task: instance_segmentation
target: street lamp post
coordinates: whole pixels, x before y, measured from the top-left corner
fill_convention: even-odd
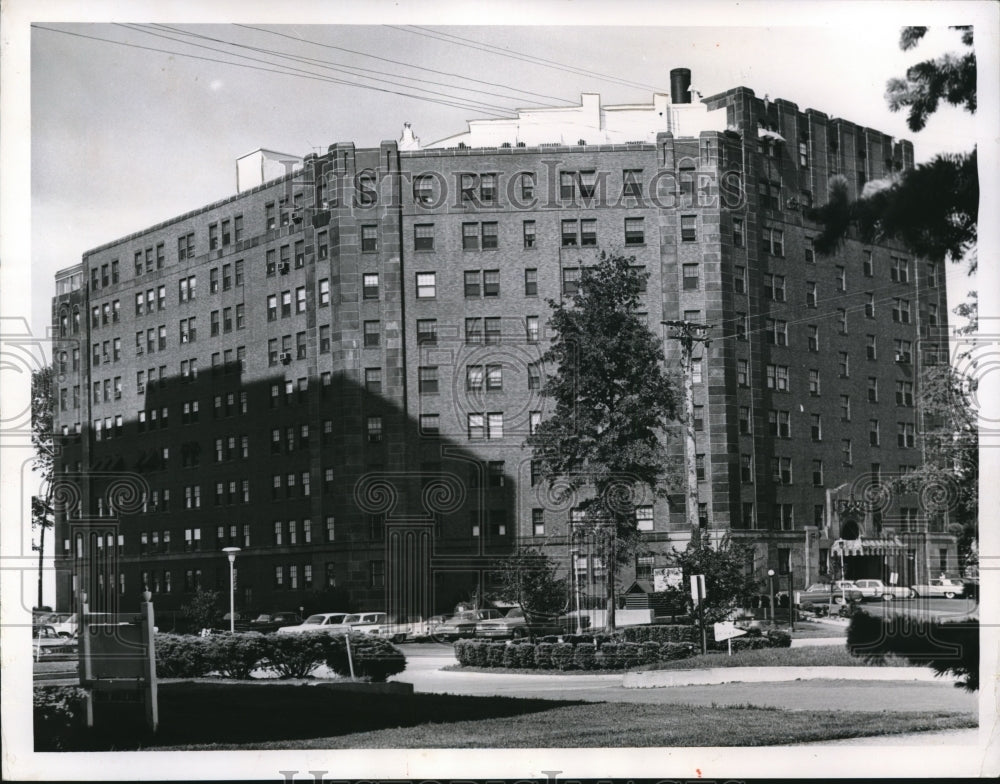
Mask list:
[[[221,550],[227,555],[229,564],[230,606],[230,632],[234,634],[235,628],[235,617],[234,600],[235,586],[234,567],[236,555],[240,551],[240,547],[226,547]]]
[[[577,572],[576,567],[578,551],[575,547],[570,550],[571,560],[570,566],[571,574],[571,582],[573,598],[573,607],[576,623],[576,635],[582,634],[582,626],[579,608],[579,594],[577,582]]]
[[[769,580],[769,595],[770,605],[771,621],[772,625],[776,625],[775,608],[774,583],[773,581],[775,573],[773,569],[769,569],[767,573]]]

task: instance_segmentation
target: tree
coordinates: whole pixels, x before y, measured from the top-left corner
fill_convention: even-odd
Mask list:
[[[975,271],[979,196],[976,152],[974,148],[970,153],[936,156],[930,161],[886,179],[868,182],[859,199],[852,202],[848,197],[847,184],[843,177],[831,177],[828,203],[807,212],[807,216],[822,223],[823,229],[814,241],[817,252],[828,256],[841,246],[851,226],[855,226],[864,242],[891,239],[900,241],[915,254],[934,260],[966,260],[970,274]],[[949,54],[911,66],[904,77],[891,79],[887,84],[886,99],[892,112],[908,108],[908,125],[915,133],[923,129],[929,116],[935,112],[942,100],[974,114],[977,108],[976,87],[976,58],[973,48],[973,29],[969,26],[958,26],[962,44],[969,49],[961,55]],[[900,45],[904,51],[914,48],[927,31],[925,27],[907,27],[902,29]],[[962,314],[976,321],[974,294]]]
[[[199,588],[194,594],[189,602],[181,607],[181,612],[190,622],[191,627],[198,630],[211,628],[217,625],[221,615],[218,606],[220,595],[218,591]]]
[[[751,546],[733,541],[727,534],[714,547],[709,536],[695,530],[685,551],[672,550],[673,561],[683,569],[683,587],[676,592],[686,596],[685,588],[689,583],[689,578],[694,575],[705,575],[704,619],[707,625],[723,620],[737,607],[746,606],[748,599],[759,592],[759,585],[745,569],[752,551]]]
[[[516,604],[523,608],[527,615],[552,616],[560,614],[566,608],[567,596],[566,579],[556,577],[556,566],[551,559],[536,548],[530,547],[520,547],[513,555],[503,560],[498,574],[501,586],[500,597],[505,601]]]
[[[53,432],[54,405],[53,388],[53,368],[48,366],[32,372],[31,383],[32,444],[35,454],[32,465],[35,472],[41,476],[40,493],[32,497],[31,508],[32,527],[38,531],[39,538],[35,548],[38,552],[37,605],[43,607],[43,567],[46,530],[54,526],[52,499],[52,477],[54,453]]]
[[[615,584],[618,563],[626,560],[638,543],[634,498],[644,489],[659,495],[665,494],[664,480],[670,464],[664,442],[666,429],[676,415],[676,390],[663,365],[663,345],[637,315],[645,275],[630,267],[635,259],[601,252],[597,266],[583,270],[577,291],[569,303],[547,301],[553,312],[548,323],[555,337],[541,360],[556,371],[547,378],[541,393],[552,401],[555,408],[528,439],[540,476],[561,495],[582,496],[576,506],[583,516],[582,531],[590,536],[602,558],[606,574],[607,627],[612,632],[615,626]]]
[[[921,374],[919,388],[919,404],[922,415],[921,429],[924,442],[924,460],[920,466],[897,479],[894,488],[897,492],[914,492],[919,494],[925,509],[932,514],[947,514],[951,532],[957,536],[959,561],[963,570],[977,562],[979,451],[977,416],[972,400],[976,390],[975,379],[960,375],[948,364],[928,366]]]

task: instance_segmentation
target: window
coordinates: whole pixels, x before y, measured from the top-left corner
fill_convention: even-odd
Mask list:
[[[564,247],[572,247],[578,245],[578,221],[574,219],[561,221],[561,245]]]
[[[901,406],[912,407],[914,402],[913,395],[913,386],[912,382],[900,381],[896,381],[896,405]]]
[[[697,290],[700,285],[700,278],[699,265],[695,263],[686,263],[682,265],[682,287],[684,291]]]
[[[624,219],[624,230],[625,244],[629,246],[645,245],[644,218],[640,217],[632,217]]]
[[[808,372],[808,386],[810,395],[814,396],[818,396],[821,394],[820,383],[820,371],[817,369],[810,369]]]
[[[875,419],[869,419],[869,442],[870,446],[880,446],[880,433],[879,420]]]
[[[769,298],[774,301],[780,302],[784,302],[786,293],[785,286],[785,277],[781,275],[765,274],[764,279],[765,285]],[[807,305],[808,303],[808,287],[807,289]]]
[[[815,281],[806,281],[806,306],[812,308],[817,307],[817,287]]]
[[[374,394],[380,394],[382,390],[382,372],[381,368],[365,368],[365,388],[367,392]]]
[[[836,312],[837,316],[839,334],[844,335],[848,334],[847,314],[847,310],[843,308],[838,308]]]
[[[748,288],[747,277],[747,269],[745,266],[737,265],[734,268],[734,292],[743,294],[747,293]]]
[[[768,411],[769,429],[771,435],[782,438],[790,438],[790,412],[786,411]]]
[[[691,374],[693,383],[699,384],[703,382],[703,363],[701,358],[692,358],[691,363]]]
[[[529,434],[534,434],[537,430],[541,423],[541,411],[529,411]]]
[[[383,428],[382,416],[369,416],[367,419],[367,424],[366,428],[368,441],[372,443],[382,442]]]
[[[468,413],[468,438],[471,440],[480,440],[485,438],[485,419],[483,413]]]
[[[500,274],[499,270],[485,270],[483,273],[483,293],[484,297],[495,297],[499,296],[500,284]]]
[[[753,457],[749,454],[741,454],[740,458],[741,472],[741,482],[746,483],[753,483]]]
[[[562,288],[564,296],[573,296],[579,291],[580,272],[580,268],[564,268],[562,271]]]
[[[877,377],[868,377],[867,392],[868,401],[871,403],[878,403],[878,381]]]
[[[775,484],[781,484],[788,485],[792,484],[792,463],[791,458],[783,457],[776,457],[771,459],[772,471],[772,478]]]
[[[772,255],[780,257],[784,256],[783,247],[783,231],[778,229],[770,228],[766,228],[762,230],[762,237],[764,246],[764,250]]]
[[[304,313],[306,310],[306,290],[304,286],[300,287],[297,287],[295,291],[296,297],[295,313]]]
[[[693,215],[682,215],[680,220],[681,230],[681,240],[684,242],[693,242],[697,240],[697,217]]]
[[[736,338],[740,340],[747,340],[749,329],[749,318],[748,314],[740,312],[736,312],[734,321]]]
[[[430,414],[420,414],[420,429],[421,435],[432,437],[436,437],[440,435],[440,419],[439,414],[434,413]]]
[[[544,509],[540,508],[533,508],[531,513],[532,515],[532,532],[534,536],[545,536]]]
[[[481,344],[483,339],[483,319],[478,317],[465,318],[465,343],[468,345],[474,345]]]
[[[432,298],[436,297],[436,273],[431,272],[427,273],[416,273],[417,298]]]
[[[487,438],[491,440],[503,439],[503,413],[499,412],[492,412],[487,414]]]
[[[642,531],[652,531],[654,528],[653,507],[650,505],[636,506],[635,511],[637,530]]]
[[[418,386],[420,394],[438,394],[438,368],[435,366],[423,366],[418,369]]]
[[[773,345],[784,346],[788,346],[788,341],[787,322],[783,320],[767,318],[765,323],[766,325],[766,332],[767,342]]]
[[[811,238],[805,238],[804,259],[806,263],[815,263],[815,257],[814,240]]]
[[[698,481],[703,481],[706,479],[705,460],[705,454],[701,453],[702,454],[696,454],[696,477]]]
[[[376,252],[378,249],[378,229],[377,225],[361,225],[361,248],[362,252]]]
[[[528,390],[537,390],[541,389],[541,368],[536,364],[528,364]]]
[[[741,248],[745,246],[745,235],[744,220],[741,218],[733,218],[732,222],[733,232],[733,243],[734,247]]]
[[[844,378],[849,377],[849,352],[838,352],[838,368],[840,377]]]
[[[739,430],[741,434],[750,434],[752,431],[752,427],[751,410],[749,406],[739,406]]]
[[[434,224],[414,224],[414,250],[419,251],[430,251],[434,249]]]
[[[890,278],[893,282],[904,283],[909,283],[909,259],[892,257],[890,261]]]
[[[846,291],[846,268],[841,265],[835,265],[835,272],[837,283],[837,290],[842,292]]]
[[[863,258],[863,275],[868,278],[873,277],[873,259],[871,250],[862,250]]]
[[[852,443],[850,439],[842,439],[841,444],[842,463],[846,466],[850,466],[853,464],[852,451]]]
[[[596,246],[597,242],[596,219],[581,219],[580,224],[580,242],[581,246]]]
[[[910,323],[910,301],[905,299],[895,298],[893,302],[892,317],[893,322],[900,323]]]
[[[501,319],[498,317],[487,317],[484,319],[485,327],[485,345],[499,345],[501,341]]]
[[[526,316],[526,339],[529,344],[537,343],[539,339],[539,316]]]
[[[897,339],[894,342],[894,349],[895,361],[899,363],[910,363],[912,359],[911,348],[911,343],[909,340]]]
[[[912,448],[915,444],[915,427],[913,423],[899,422],[897,425],[897,446],[901,448]]]
[[[742,359],[737,359],[737,375],[738,385],[741,387],[749,387],[749,364],[748,360]],[[769,384],[773,383],[771,380],[769,375]],[[770,384],[768,388],[773,388]],[[775,366],[769,366],[770,368]]]
[[[927,313],[927,322],[929,326],[938,326],[938,305],[934,303],[929,303]]]
[[[375,320],[365,321],[363,325],[364,343],[364,347],[368,348],[379,347],[380,343],[380,321]]]
[[[842,421],[850,421],[851,417],[851,413],[850,396],[846,395],[840,395],[840,412]]]
[[[485,365],[486,387],[487,391],[497,391],[502,390],[502,365],[498,364]]]
[[[425,205],[433,202],[433,177],[426,175],[415,177],[413,188],[414,199],[419,204]]]
[[[819,327],[816,325],[807,325],[807,340],[808,350],[811,352],[819,352]]]

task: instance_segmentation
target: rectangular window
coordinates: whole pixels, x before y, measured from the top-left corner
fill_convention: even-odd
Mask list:
[[[503,413],[499,412],[492,412],[487,414],[487,438],[493,440],[502,439],[504,434],[503,427]]]
[[[820,387],[820,371],[817,369],[810,369],[808,372],[809,381],[808,382],[810,395],[815,396],[819,396],[821,392]]]
[[[375,320],[365,321],[363,325],[364,341],[364,347],[368,348],[379,347],[380,343],[380,321]]]
[[[747,279],[747,269],[745,266],[737,265],[734,268],[734,292],[743,294],[747,293],[748,288]]]
[[[899,422],[897,425],[897,446],[901,448],[911,448],[915,446],[915,427],[913,423]]]
[[[462,223],[463,250],[479,250],[479,240],[480,232],[478,223]]]
[[[498,223],[494,222],[484,222],[481,226],[481,231],[482,249],[486,250],[498,248]]]
[[[698,290],[700,283],[700,278],[699,265],[695,263],[684,263],[682,267],[683,290]]]
[[[877,377],[868,377],[867,393],[868,401],[872,403],[878,403],[878,381]]]
[[[541,389],[541,368],[536,364],[528,364],[528,390],[536,390]]]
[[[851,417],[850,395],[840,395],[840,412],[842,421],[850,421]]]
[[[528,249],[536,247],[536,223],[533,219],[529,221],[523,221],[523,248]]]
[[[564,296],[573,296],[579,291],[580,272],[580,268],[564,268],[562,271],[562,288]]]
[[[430,251],[434,249],[434,224],[414,224],[414,249],[417,251]]]
[[[897,339],[894,342],[894,349],[895,361],[898,363],[903,363],[907,364],[911,362],[912,358],[911,347],[911,341],[907,340]]]
[[[524,290],[525,296],[537,296],[538,291],[537,284],[537,269],[529,268],[524,270]]]
[[[363,293],[363,299],[379,299],[379,273],[365,273],[362,275]]]
[[[423,366],[418,369],[418,386],[420,394],[438,394],[438,368],[435,366]]]
[[[752,427],[751,410],[749,406],[739,406],[739,429],[741,434],[750,434],[752,431]]]
[[[749,387],[749,365],[748,360],[742,359],[737,359],[737,375],[738,385],[741,387]],[[773,383],[769,377],[769,383]]]
[[[380,394],[382,390],[382,372],[381,368],[365,368],[365,388],[367,392],[374,394]]]
[[[741,218],[733,218],[732,226],[733,228],[733,243],[734,247],[741,248],[745,246],[745,235],[744,220]]]
[[[807,344],[809,352],[819,352],[819,329],[818,325],[807,325]]]
[[[912,382],[900,381],[896,381],[896,404],[899,406],[912,407],[914,403],[913,392],[913,386]]]
[[[363,225],[361,228],[361,248],[362,252],[376,252],[378,249],[378,225]]]
[[[483,293],[484,297],[495,297],[499,296],[500,290],[500,274],[499,270],[485,270],[483,273]]]
[[[501,319],[498,317],[487,317],[484,319],[485,329],[485,345],[499,345],[501,342],[502,331],[501,330]]]
[[[597,238],[596,219],[581,219],[580,224],[580,242],[581,246],[597,246]]]
[[[574,219],[561,220],[561,243],[562,247],[573,247],[578,245],[578,221]]]
[[[853,464],[852,449],[852,443],[850,439],[842,439],[841,445],[842,464],[846,466],[850,466]]]
[[[383,429],[382,417],[378,416],[369,416],[367,419],[367,438],[370,443],[377,443],[382,441]]]
[[[746,483],[753,483],[753,457],[749,454],[741,454],[740,458],[741,470],[741,482]]]
[[[417,298],[432,298],[436,297],[436,273],[431,272],[427,273],[416,273]]]
[[[439,414],[420,414],[420,429],[421,435],[436,438],[440,433],[440,419]]]
[[[697,217],[693,215],[681,215],[681,240],[684,242],[693,242],[697,240]]]
[[[880,431],[879,422],[876,418],[869,420],[869,444],[876,447],[880,445]]]
[[[845,378],[849,377],[849,352],[838,352],[838,368],[840,377]]]
[[[545,536],[544,509],[540,508],[533,508],[531,513],[532,515],[532,534],[535,536]]]

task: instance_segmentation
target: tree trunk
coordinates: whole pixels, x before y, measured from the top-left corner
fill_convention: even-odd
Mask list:
[[[40,526],[39,552],[38,571],[37,594],[37,608],[41,609],[43,606],[43,563],[44,553],[45,531],[46,527],[43,520]]]
[[[615,556],[615,533],[611,532],[606,541],[604,549],[606,584],[606,633],[613,634],[616,630],[616,599],[614,590],[617,567]]]

